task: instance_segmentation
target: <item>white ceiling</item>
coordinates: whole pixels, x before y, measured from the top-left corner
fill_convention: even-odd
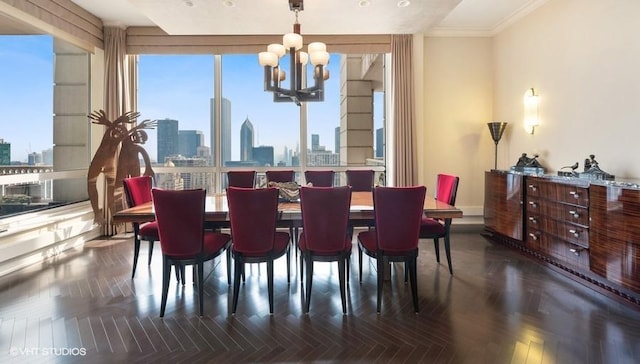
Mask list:
[[[359,6],[360,0],[306,0],[299,16],[303,34],[350,34],[457,33],[469,35],[490,35],[502,29],[548,0],[410,0],[410,5],[402,8],[397,6],[398,0],[369,0],[369,6]],[[134,26],[157,26],[172,35],[203,34],[279,34],[290,32],[296,16],[289,9],[288,0],[71,0],[75,3],[102,19],[105,25]],[[229,7],[225,3],[234,4]]]

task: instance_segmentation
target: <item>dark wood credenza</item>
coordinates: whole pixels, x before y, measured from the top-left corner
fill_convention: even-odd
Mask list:
[[[631,183],[594,181],[579,178],[534,176],[493,170],[485,173],[485,203],[484,207],[485,229],[495,240],[519,249],[550,265],[567,273],[574,278],[588,282],[592,287],[606,293],[611,293],[635,304],[640,304],[640,186]]]

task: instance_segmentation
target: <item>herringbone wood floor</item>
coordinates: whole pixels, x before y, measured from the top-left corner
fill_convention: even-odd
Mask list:
[[[310,314],[301,314],[303,298],[296,260],[292,259],[292,285],[286,285],[285,259],[276,262],[275,314],[268,315],[265,267],[255,265],[247,269],[246,284],[241,286],[238,313],[230,316],[231,289],[227,284],[224,262],[207,267],[212,272],[205,285],[204,317],[198,317],[195,291],[190,278],[184,287],[172,281],[165,319],[158,318],[161,292],[161,255],[158,244],[150,267],[146,266],[146,244],[142,249],[136,277],[131,281],[132,238],[128,236],[91,241],[83,248],[66,252],[39,265],[0,278],[0,362],[22,363],[113,362],[227,363],[252,362],[535,363],[633,363],[640,359],[640,309],[599,294],[506,247],[487,241],[478,232],[456,232],[452,238],[454,275],[450,277],[446,264],[437,265],[431,241],[421,241],[418,271],[420,314],[413,313],[409,286],[404,284],[401,265],[396,265],[384,291],[382,314],[376,314],[376,274],[373,263],[366,256],[362,284],[358,284],[356,248],[352,257],[347,316],[342,315],[337,280],[337,266],[326,263],[316,264]]]

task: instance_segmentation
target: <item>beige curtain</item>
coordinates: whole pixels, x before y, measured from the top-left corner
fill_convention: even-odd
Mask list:
[[[126,30],[118,27],[104,27],[104,33],[105,55],[105,110],[109,119],[111,120],[118,117],[127,111],[133,111],[135,105],[132,105],[132,99],[135,100],[135,96],[132,96],[136,90],[131,88],[132,81],[136,68],[130,68],[130,60],[126,53]]]
[[[391,78],[393,101],[393,135],[395,146],[394,160],[395,172],[392,177],[396,186],[409,186],[418,184],[416,153],[415,124],[414,97],[412,56],[412,35],[406,34],[392,36],[391,45],[392,51]]]
[[[137,111],[137,56],[127,56],[126,51],[126,30],[118,27],[104,27],[105,74],[104,109],[109,120],[114,120],[127,111]],[[121,210],[124,205],[123,190],[120,182],[114,180],[112,205],[115,211]],[[109,235],[117,233],[110,216],[105,216],[104,234]],[[104,206],[108,206],[109,198],[108,199],[109,190],[108,187],[105,196]],[[117,161],[118,155],[112,156]],[[110,209],[104,208],[105,212]]]

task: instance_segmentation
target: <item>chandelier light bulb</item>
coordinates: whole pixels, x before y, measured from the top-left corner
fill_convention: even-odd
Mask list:
[[[304,52],[299,52],[299,60],[302,65],[306,65],[308,62],[308,57],[309,59],[308,53]]]
[[[295,50],[299,50],[302,48],[303,44],[303,39],[301,35],[300,34],[292,33],[288,33],[283,36],[283,44],[286,49],[294,48]]]
[[[321,42],[313,42],[308,45],[308,52],[310,53],[319,52],[326,52],[326,44]]]
[[[258,56],[259,56],[259,64],[263,66],[267,66],[276,67],[278,64],[278,57],[275,53],[269,52],[260,52]]]
[[[329,53],[325,51],[319,51],[311,53],[310,54],[311,63],[315,66],[318,65],[322,65],[324,66],[328,64],[329,58]]]
[[[275,54],[280,58],[284,56],[286,52],[286,51],[285,47],[281,44],[271,44],[267,46],[267,51]]]

